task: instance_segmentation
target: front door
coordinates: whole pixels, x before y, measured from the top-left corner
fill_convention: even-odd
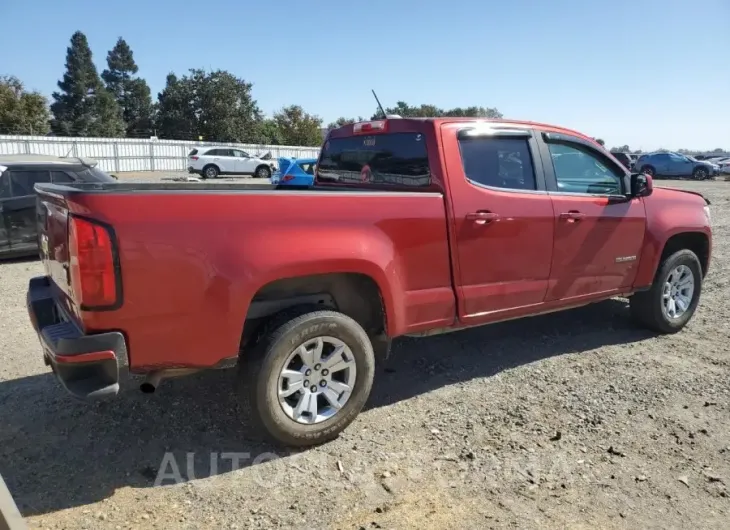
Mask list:
[[[5,219],[5,226],[9,233],[10,252],[21,252],[37,247],[36,202],[36,194],[34,188],[35,183],[50,182],[50,174],[49,170],[23,169],[14,169],[7,172],[10,178],[11,198],[5,200],[3,206],[3,215]]]
[[[550,282],[546,298],[547,302],[559,300],[574,301],[583,298],[601,297],[612,291],[619,291],[632,285],[637,272],[638,260],[645,233],[645,211],[642,199],[622,200],[629,182],[628,172],[586,141],[571,135],[546,133],[540,139],[547,183],[555,212],[555,233]]]
[[[545,182],[536,142],[530,129],[463,122],[443,125],[441,130],[451,201],[451,214],[453,218],[452,251],[459,306],[459,319],[466,324],[476,324],[509,317],[511,313],[529,310],[543,302],[548,286],[553,243],[554,219],[552,204],[545,187]]]
[[[670,171],[667,175],[674,176],[687,176],[691,175],[694,167],[694,164],[689,159],[682,155],[671,153],[669,154],[670,164]]]
[[[246,174],[253,173],[255,169],[253,165],[251,157],[245,152],[240,150],[234,149],[233,152],[236,162],[236,173],[242,174]]]

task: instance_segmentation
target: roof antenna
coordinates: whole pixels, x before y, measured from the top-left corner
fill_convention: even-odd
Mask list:
[[[371,89],[373,95],[376,100],[376,101],[383,116],[383,118],[387,118],[387,116],[374,90],[375,89]]]

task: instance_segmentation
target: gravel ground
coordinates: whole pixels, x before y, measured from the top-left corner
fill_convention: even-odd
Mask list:
[[[671,183],[703,191],[712,201],[715,242],[713,261],[699,310],[687,329],[674,336],[653,336],[629,323],[625,301],[613,300],[584,308],[427,339],[397,340],[391,361],[378,375],[368,407],[337,441],[295,454],[247,442],[231,390],[233,373],[223,371],[168,381],[151,397],[131,389],[109,402],[86,404],[68,398],[43,364],[23,305],[26,281],[43,270],[37,261],[18,261],[0,265],[0,470],[31,528],[345,528],[489,528],[493,527],[648,528],[727,528],[730,503],[730,338],[728,288],[730,281],[730,183]]]

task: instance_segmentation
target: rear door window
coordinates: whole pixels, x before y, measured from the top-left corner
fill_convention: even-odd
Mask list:
[[[528,140],[524,138],[495,138],[475,137],[459,139],[459,144],[465,175],[470,182],[480,185],[503,189],[526,190],[536,190],[536,179],[529,147]]]
[[[310,175],[314,175],[314,169],[315,165],[316,164],[307,162],[308,163],[300,163],[298,164],[301,169],[306,173]]]
[[[13,170],[9,172],[10,178],[11,192],[13,197],[20,197],[34,195],[35,193],[34,187],[36,183],[46,183],[50,182],[50,172],[46,170]]]
[[[426,140],[422,133],[393,133],[332,138],[325,142],[316,170],[316,178],[321,181],[351,183],[365,183],[415,187],[425,187],[431,184],[431,174],[428,160]]]

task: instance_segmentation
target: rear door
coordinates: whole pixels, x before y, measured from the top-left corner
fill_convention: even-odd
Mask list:
[[[37,247],[36,208],[36,194],[33,187],[37,183],[48,183],[51,179],[49,170],[32,168],[15,168],[8,171],[10,182],[11,198],[4,201],[3,208],[3,213],[6,229],[9,233],[10,251],[24,251]]]
[[[528,312],[543,301],[547,292],[553,246],[554,216],[551,200],[547,192],[537,144],[530,128],[507,128],[494,125],[479,125],[462,122],[442,125],[441,132],[453,216],[454,262],[459,300],[459,318],[466,323],[473,324],[508,317],[510,313]]]
[[[231,150],[218,148],[208,150],[205,155],[206,159],[205,164],[211,163],[217,166],[221,173],[235,173],[235,160],[233,159]]]
[[[661,175],[671,175],[670,161],[669,154],[661,153],[649,158],[650,159],[648,163],[650,165],[654,165],[656,174]]]
[[[586,140],[572,135],[544,132],[538,140],[545,169],[546,180],[555,212],[555,241],[553,250],[550,280],[546,301],[564,300],[572,302],[582,298],[600,297],[612,291],[631,286],[637,272],[638,258],[643,242],[645,230],[645,208],[640,197],[619,203],[617,198],[625,194],[629,185],[629,173]]]

